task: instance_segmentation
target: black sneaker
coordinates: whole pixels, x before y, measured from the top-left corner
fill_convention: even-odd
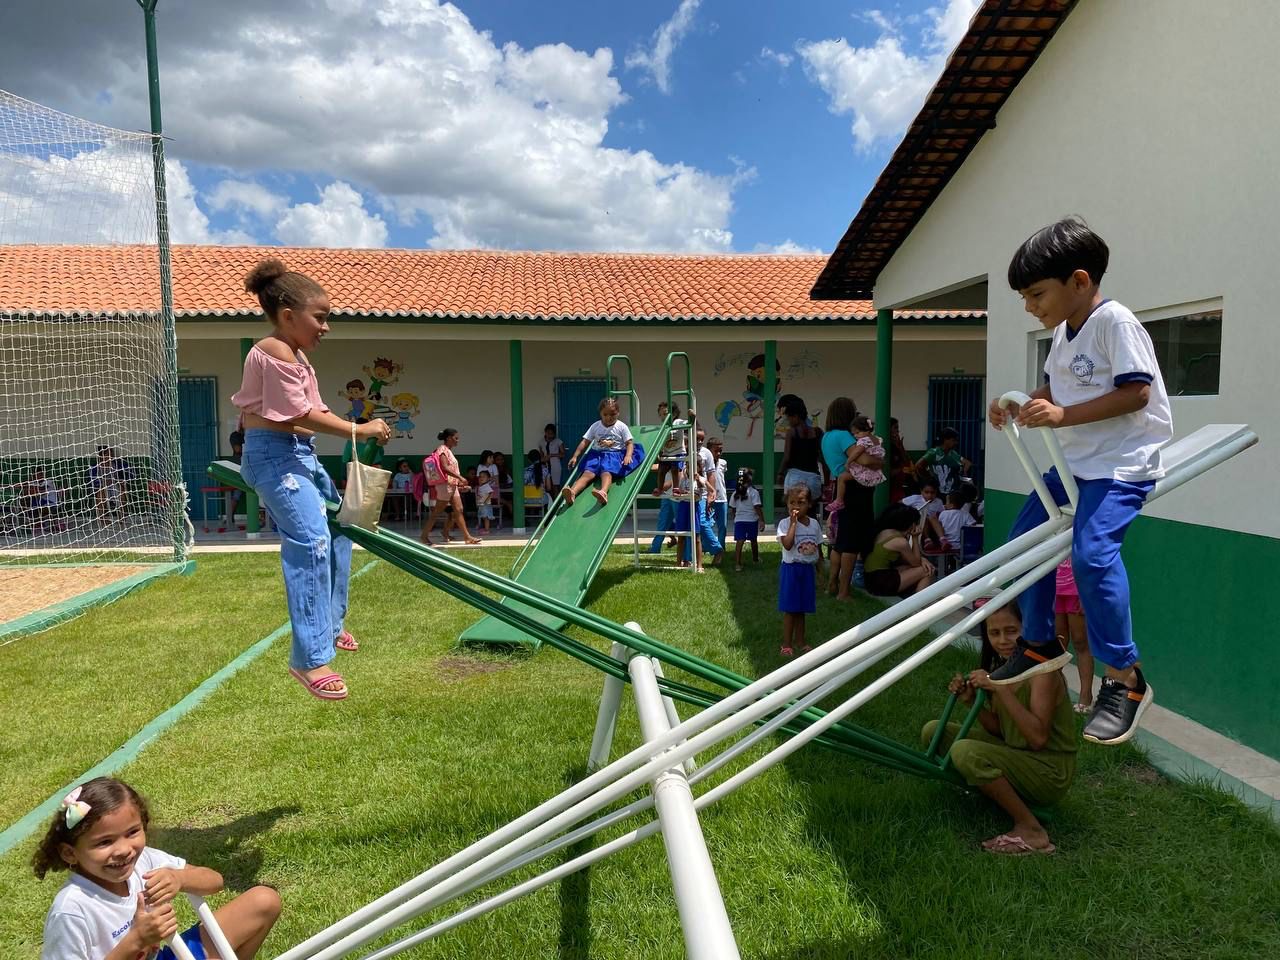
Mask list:
[[[1025,645],[1020,642],[1013,656],[989,675],[991,682],[997,685],[1008,685],[1018,683],[1031,677],[1056,671],[1070,663],[1071,656],[1060,643],[1056,641],[1036,646]]]
[[[1120,682],[1106,677],[1102,682],[1092,713],[1083,730],[1083,739],[1103,745],[1113,745],[1123,743],[1131,739],[1137,731],[1141,716],[1154,699],[1154,690],[1137,671],[1139,686],[1131,690]]]

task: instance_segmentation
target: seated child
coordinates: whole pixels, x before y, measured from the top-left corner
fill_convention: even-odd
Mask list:
[[[926,588],[933,582],[934,567],[921,556],[918,547],[911,541],[911,534],[920,520],[920,515],[915,509],[900,503],[889,505],[877,519],[873,547],[864,560],[864,581],[866,590],[873,595],[906,597]]]
[[[946,496],[944,509],[935,516],[926,517],[926,528],[944,550],[959,550],[961,546],[961,530],[975,523],[962,494],[958,490],[954,490]]]
[[[625,476],[644,460],[643,447],[635,442],[627,425],[619,420],[620,407],[616,399],[608,397],[601,401],[598,408],[601,418],[589,427],[569,460],[570,471],[574,469],[580,456],[587,450],[580,475],[562,494],[567,505],[572,505],[577,495],[590,486],[598,475],[601,481],[600,488],[592,488],[592,494],[602,506],[608,503],[608,489],[614,480]]]
[[[402,495],[389,500],[393,513],[401,519],[407,519],[410,511],[408,498],[413,492],[414,474],[411,466],[406,459],[400,459],[391,480],[390,489]]]
[[[652,496],[661,497],[666,485],[663,481],[669,473],[672,477],[672,486],[679,486],[687,456],[686,429],[674,429],[668,435],[662,446],[659,459],[656,465],[656,485]],[[681,413],[678,405],[673,404],[671,410],[674,424],[688,425],[686,421],[680,419]],[[668,414],[667,402],[659,402],[658,407],[659,424],[664,422]]]
[[[1071,700],[1060,670],[1036,675],[1014,686],[992,684],[989,673],[1015,653],[1021,633],[1021,615],[1016,601],[992,613],[983,624],[983,666],[966,677],[956,674],[948,686],[963,704],[972,705],[977,689],[986,690],[989,698],[965,739],[955,742],[960,723],[948,723],[941,749],[951,748],[951,764],[964,778],[1014,819],[1010,830],[982,843],[985,849],[995,854],[1018,855],[1055,852],[1045,829],[1027,804],[1048,805],[1061,801],[1075,777],[1078,744]],[[928,745],[937,729],[937,720],[926,724],[920,737]]]
[[[174,960],[172,949],[162,944],[179,933],[172,900],[183,892],[205,897],[223,890],[223,878],[216,872],[146,845],[149,814],[145,800],[129,785],[109,777],[97,777],[75,788],[63,801],[32,859],[33,870],[40,880],[51,871],[71,870],[71,875],[55,896],[44,925],[41,960],[133,960],[138,957]],[[216,910],[213,915],[239,960],[253,960],[281,912],[279,893],[269,887],[256,885]],[[219,956],[209,934],[198,923],[180,934],[196,960]]]
[[[944,508],[944,503],[939,497],[939,488],[936,480],[926,475],[920,484],[919,493],[905,496],[900,503],[918,510],[924,518],[934,516]]]

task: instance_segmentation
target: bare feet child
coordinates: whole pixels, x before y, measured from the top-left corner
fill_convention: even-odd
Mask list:
[[[609,488],[614,480],[622,478],[644,459],[643,448],[635,442],[627,425],[619,420],[619,405],[615,398],[604,398],[599,406],[600,419],[589,427],[569,461],[570,471],[574,469],[579,458],[587,450],[580,475],[563,493],[565,502],[571,505],[579,494],[592,485],[598,475],[601,486],[590,491],[601,505],[607,504]]]

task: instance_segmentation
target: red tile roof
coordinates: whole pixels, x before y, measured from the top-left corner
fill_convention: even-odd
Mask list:
[[[257,301],[243,290],[243,276],[262,256],[280,257],[289,268],[306,273],[326,288],[338,315],[476,320],[797,320],[820,321],[863,319],[875,316],[871,303],[865,300],[813,302],[808,293],[825,262],[825,256],[609,254],[195,246],[174,246],[172,264],[174,304],[177,317],[258,317]],[[154,310],[160,302],[156,248],[137,246],[69,246],[13,245],[0,247],[0,308],[55,314]],[[924,321],[984,318],[981,312],[928,311],[898,316]]]

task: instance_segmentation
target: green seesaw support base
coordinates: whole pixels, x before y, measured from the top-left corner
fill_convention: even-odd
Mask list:
[[[508,578],[502,577],[392,531],[343,526],[334,519],[338,505],[329,503],[329,522],[332,533],[345,535],[371,553],[495,619],[606,674],[630,682],[626,665],[591,645],[568,637],[550,624],[557,622],[573,624],[611,643],[616,642],[731,693],[749,685],[752,681],[724,668]],[[965,786],[950,764],[948,755],[938,757],[935,749],[925,752],[904,746],[876,732],[844,720],[816,740],[830,749],[905,773]],[[662,692],[676,700],[704,709],[727,695],[668,678],[658,680]],[[209,473],[218,483],[248,489],[235,463],[218,460],[209,467]],[[808,709],[782,731],[793,734],[826,715],[817,707]],[[977,701],[963,724],[966,730],[973,723],[982,700]],[[499,601],[481,590],[497,592],[503,599]]]

